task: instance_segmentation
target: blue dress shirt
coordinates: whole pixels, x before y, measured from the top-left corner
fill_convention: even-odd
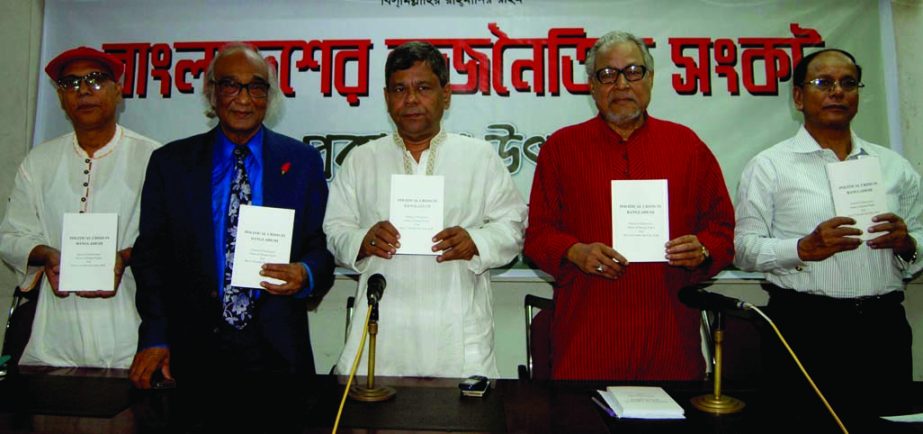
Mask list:
[[[230,192],[230,186],[235,164],[233,150],[237,145],[228,139],[219,127],[216,136],[216,143],[214,148],[213,167],[211,175],[212,191],[212,215],[214,231],[216,276],[218,276],[218,285],[219,297],[223,297],[224,289],[225,252],[227,217],[227,210]],[[246,143],[250,152],[245,158],[245,166],[252,193],[251,198],[251,205],[258,206],[263,205],[263,127]],[[313,277],[310,269],[307,265],[302,263],[307,273],[308,283],[304,289],[295,294],[295,298],[303,298],[310,294],[313,289]],[[259,297],[261,291],[255,291],[255,298]]]

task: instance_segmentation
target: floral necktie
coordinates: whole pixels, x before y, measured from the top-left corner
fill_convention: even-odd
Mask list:
[[[250,289],[231,286],[231,278],[233,266],[233,258],[236,246],[237,230],[240,206],[250,204],[252,195],[251,188],[244,163],[249,150],[244,144],[235,147],[233,154],[235,158],[234,170],[231,185],[227,213],[225,248],[225,260],[223,310],[223,318],[226,323],[239,330],[243,329],[253,317],[253,301]]]

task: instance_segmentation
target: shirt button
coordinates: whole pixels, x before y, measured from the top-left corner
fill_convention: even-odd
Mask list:
[[[89,159],[85,159],[85,163],[89,163],[92,161]]]
[[[83,186],[86,187],[88,186],[88,183],[84,182],[86,183],[83,183]]]
[[[87,201],[86,200],[86,197],[82,197],[81,200],[83,202]]]
[[[795,270],[800,272],[803,271],[803,267],[799,265],[795,267]]]
[[[89,170],[84,170],[83,174],[84,173],[85,174],[89,174]]]

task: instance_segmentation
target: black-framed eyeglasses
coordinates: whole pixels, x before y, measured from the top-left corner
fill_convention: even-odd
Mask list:
[[[250,97],[260,99],[265,98],[269,95],[270,84],[264,81],[255,81],[245,84],[229,79],[223,79],[218,81],[212,80],[212,84],[216,86],[219,95],[227,97],[232,97],[238,95],[242,89],[246,88]]]
[[[814,78],[814,79],[806,81],[802,84],[808,84],[820,90],[828,92],[832,91],[837,85],[845,92],[852,92],[857,90],[857,89],[865,87],[865,84],[854,78],[845,78],[840,80],[836,80],[828,78]]]
[[[56,82],[58,88],[63,91],[70,91],[75,92],[79,91],[81,83],[85,84],[94,91],[99,91],[106,82],[114,81],[110,75],[103,72],[95,71],[83,76],[78,76],[70,75],[59,78]]]
[[[627,81],[632,82],[638,81],[644,78],[648,70],[646,66],[642,65],[631,64],[622,69],[607,67],[602,68],[596,71],[595,76],[598,81],[603,84],[611,84],[617,82],[619,75],[624,75]]]

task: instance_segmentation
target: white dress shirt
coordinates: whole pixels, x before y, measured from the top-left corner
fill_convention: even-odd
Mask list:
[[[494,351],[492,297],[489,269],[510,263],[520,253],[526,216],[526,205],[493,147],[486,142],[458,135],[441,133],[433,139],[437,144],[432,174],[445,176],[444,223],[446,227],[459,226],[467,230],[479,251],[471,260],[454,260],[437,264],[435,256],[396,255],[388,260],[373,256],[356,261],[364,237],[375,223],[389,218],[391,174],[405,174],[405,148],[391,134],[352,150],[333,180],[324,225],[329,247],[339,264],[360,272],[356,308],[349,330],[347,342],[337,365],[337,373],[348,373],[358,348],[367,307],[365,291],[368,277],[379,272],[387,278],[387,287],[380,303],[380,317],[377,344],[376,373],[383,375],[462,377],[477,374],[498,377]],[[432,154],[425,150],[418,163],[411,160],[410,173],[422,175]],[[366,349],[359,367],[360,375],[366,372],[368,351]]]
[[[798,240],[813,231],[818,224],[836,216],[825,165],[839,160],[832,150],[821,148],[803,125],[795,136],[759,153],[745,167],[739,185],[736,204],[735,265],[743,270],[764,272],[768,281],[780,287],[838,298],[850,298],[882,294],[903,289],[903,278],[920,270],[923,265],[923,227],[920,220],[923,209],[921,194],[921,178],[908,161],[892,150],[867,142],[852,133],[852,149],[847,159],[875,156],[880,159],[882,177],[888,210],[903,218],[910,234],[917,242],[917,260],[912,264],[906,263],[889,249],[872,249],[865,243],[855,250],[838,253],[824,260],[806,262],[799,259],[797,246]]]

